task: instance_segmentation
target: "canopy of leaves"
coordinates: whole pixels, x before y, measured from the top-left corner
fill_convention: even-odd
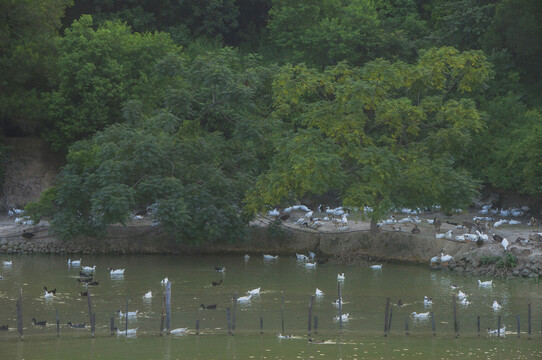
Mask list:
[[[482,128],[484,121],[474,102],[467,97],[468,93],[481,89],[492,73],[490,65],[480,51],[459,52],[451,47],[427,50],[415,64],[376,60],[359,69],[340,64],[320,72],[308,68],[303,65],[283,67],[274,82],[275,116],[286,122],[291,121],[296,131],[289,133],[287,140],[277,142],[275,155],[269,171],[260,177],[248,200],[252,211],[262,210],[266,204],[274,205],[286,200],[297,199],[307,194],[321,194],[329,190],[338,190],[344,205],[361,208],[368,207],[372,209],[372,217],[378,218],[392,208],[441,205],[446,209],[466,207],[472,201],[476,192],[477,182],[463,169],[458,166],[458,161],[465,153],[473,134]]]

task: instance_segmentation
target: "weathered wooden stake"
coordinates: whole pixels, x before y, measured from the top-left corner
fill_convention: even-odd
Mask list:
[[[498,316],[498,324],[497,333],[498,337],[500,337],[501,321],[501,316]]]
[[[18,327],[19,337],[22,341],[23,337],[23,305],[22,307],[23,300],[22,293],[22,289],[20,289],[19,294],[18,305],[17,309],[18,309],[17,315],[18,323]]]
[[[56,309],[55,308],[56,319],[57,335],[58,338],[60,335],[59,318],[58,310]]]
[[[532,330],[531,325],[531,305],[529,302],[528,307],[528,331],[529,339],[531,339],[531,334]]]
[[[388,336],[389,334],[391,329],[392,317],[393,312],[393,308],[390,307],[389,323],[388,324]]]
[[[458,337],[459,335],[459,328],[457,318],[456,299],[455,295],[452,295],[453,312],[454,324],[454,328],[455,336]]]
[[[435,319],[434,312],[431,312],[431,316],[432,326],[433,336],[436,336],[436,330]]]
[[[480,335],[480,316],[477,316],[477,331],[479,337]]]
[[[160,328],[160,335],[162,336],[163,331],[165,328],[164,329],[165,318],[166,300],[166,296],[164,291],[163,295],[162,310]]]
[[[199,335],[200,325],[200,321],[198,320],[200,319],[196,320],[196,335]]]
[[[114,317],[111,317],[110,320],[110,329],[111,335],[114,335],[115,328],[114,321]]]
[[[172,282],[168,281],[166,287],[166,327],[168,336],[171,332],[171,283]]]
[[[314,302],[315,295],[311,295],[309,303],[308,320],[308,336],[311,336],[311,328],[312,312],[313,300]]]
[[[264,317],[260,316],[260,334],[263,334],[263,318]]]
[[[226,308],[227,323],[228,333],[229,334],[231,335],[231,323],[230,312],[230,308]]]
[[[95,325],[96,313],[94,312],[92,313],[91,322],[91,334],[93,338],[95,335]]]
[[[516,315],[517,329],[517,336],[520,337],[520,315],[518,315],[520,314]]]
[[[129,300],[127,295],[126,300],[125,318],[125,335],[127,338],[128,324],[128,310]]]
[[[314,329],[314,333],[317,334],[318,332],[318,316],[315,315],[314,318],[314,327],[313,325]]]
[[[282,291],[282,298],[281,315],[281,330],[282,330],[281,334],[284,335],[284,302],[284,291]]]
[[[339,310],[339,324],[340,334],[342,334],[343,321],[342,320],[342,299],[341,288],[341,284],[342,283],[338,282],[338,292]]]
[[[407,317],[405,321],[405,331],[406,335],[409,335],[409,317]]]
[[[236,312],[237,306],[238,292],[236,291],[234,292],[233,301],[233,314],[231,331],[231,335],[234,335],[235,333],[236,321]]]
[[[390,302],[390,298],[388,297],[386,301],[385,312],[384,332],[384,336],[387,336],[388,330],[388,324],[389,312]]]
[[[92,307],[91,292],[90,287],[88,287],[87,292],[87,299],[89,310],[89,321],[91,325],[91,336],[94,337],[94,332],[95,328],[93,326],[93,316]]]

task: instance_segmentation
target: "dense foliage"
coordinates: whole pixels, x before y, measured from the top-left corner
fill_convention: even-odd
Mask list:
[[[258,211],[324,194],[333,194],[345,205],[367,209],[373,221],[393,207],[441,205],[445,210],[467,207],[483,184],[535,195],[542,195],[542,151],[541,78],[542,2],[535,0],[300,0],[215,0],[195,1],[24,0],[0,2],[0,125],[4,136],[40,135],[65,154],[67,163],[55,187],[45,192],[39,202],[29,204],[26,211],[35,219],[50,217],[52,226],[63,237],[102,233],[108,224],[127,223],[136,210],[148,209],[154,220],[182,241],[199,243],[242,238],[247,219]]]

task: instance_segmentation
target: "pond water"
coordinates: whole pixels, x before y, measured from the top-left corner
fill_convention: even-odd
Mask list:
[[[81,267],[68,267],[64,255],[1,255],[0,260],[14,262],[11,266],[0,265],[0,325],[9,324],[9,331],[0,331],[0,353],[2,359],[130,358],[135,359],[407,359],[445,359],[454,358],[501,359],[542,358],[542,287],[537,279],[495,279],[489,288],[478,287],[478,278],[447,272],[434,272],[423,266],[385,264],[380,271],[366,266],[321,265],[311,270],[292,256],[269,261],[253,254],[247,261],[241,256],[165,256],[159,255],[83,256],[83,265],[96,266],[95,279],[100,281],[99,286],[91,286],[92,304],[96,317],[96,338],[91,338],[90,327],[75,329],[66,326],[66,322],[89,324],[88,299],[79,295],[86,287],[76,281]],[[188,327],[188,333],[183,336],[159,336],[163,301],[161,281],[166,275],[172,283],[171,329]],[[262,292],[246,304],[237,304],[235,336],[228,335],[226,308],[233,310],[232,296],[236,292],[242,297],[246,291],[259,287]],[[110,317],[115,318],[115,326],[125,329],[124,318],[121,324],[116,310],[125,311],[127,299],[129,311],[138,311],[137,317],[129,320],[128,328],[138,328],[136,337],[110,336]],[[349,321],[343,324],[342,334],[334,317],[339,313],[333,303],[337,298],[337,273],[345,273],[342,285],[343,313],[349,313]],[[467,294],[469,305],[457,305],[460,336],[454,337],[452,297],[460,290]],[[315,298],[311,314],[318,317],[317,333],[312,329],[311,337],[319,343],[308,343],[308,304],[317,287],[325,294]],[[16,304],[20,288],[23,292],[24,341],[19,340],[16,323]],[[392,299],[392,319],[389,337],[383,337],[386,297]],[[412,312],[422,313],[432,311],[435,316],[436,336],[433,336],[431,320],[416,320],[409,316]],[[497,328],[498,316],[506,327],[505,337],[489,336],[484,328]],[[532,304],[532,339],[529,341],[527,318],[528,304]],[[111,277],[107,267],[126,269],[123,277]],[[52,299],[44,298],[44,286],[58,291]],[[289,339],[279,339],[276,334],[282,331],[282,317],[286,334],[294,336]],[[32,325],[32,319],[48,321],[45,327]],[[516,315],[521,319],[521,337],[517,337]],[[217,310],[200,310],[200,304],[217,306]],[[496,312],[491,306],[496,299],[503,307]],[[433,305],[425,306],[423,296],[432,297]],[[56,310],[60,319],[60,337],[57,337]],[[477,335],[477,316],[480,316],[481,336]],[[405,322],[408,318],[410,336],[405,334]],[[216,272],[215,267],[226,267],[225,273]],[[154,296],[150,299],[142,298],[149,290]],[[200,325],[200,335],[195,333],[197,319]],[[459,290],[451,290],[450,284],[459,284]],[[260,332],[260,318],[263,318],[263,336]],[[400,307],[395,305],[399,299],[405,304]],[[284,318],[281,310],[284,295]],[[221,280],[221,286],[211,286]]]

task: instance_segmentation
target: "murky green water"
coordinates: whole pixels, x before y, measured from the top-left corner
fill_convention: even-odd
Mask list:
[[[83,256],[83,265],[97,265],[95,280],[100,280],[100,285],[91,288],[93,306],[97,323],[95,339],[91,338],[90,329],[73,329],[66,326],[67,321],[74,323],[89,322],[87,298],[78,295],[87,288],[76,281],[80,267],[68,267],[65,257],[52,255],[1,256],[0,260],[13,260],[13,266],[0,266],[0,324],[9,323],[10,331],[0,331],[0,359],[132,358],[137,359],[397,359],[403,358],[432,359],[468,358],[483,359],[503,359],[542,358],[542,288],[537,279],[494,280],[492,288],[479,288],[477,278],[444,272],[432,272],[424,267],[393,264],[385,264],[382,270],[376,271],[367,267],[351,267],[328,265],[310,270],[293,258],[282,257],[275,261],[264,261],[261,256],[253,256],[247,261],[239,256]],[[166,275],[172,282],[172,328],[189,327],[189,333],[183,336],[159,336],[163,289],[160,282]],[[236,290],[240,294],[261,286],[261,294],[245,305],[239,304],[237,309],[235,336],[227,335],[226,307],[232,307],[232,296]],[[139,310],[137,318],[129,320],[129,328],[138,328],[136,338],[110,336],[110,318],[114,317],[116,327],[124,328],[115,312],[118,308],[125,312],[127,297],[130,311]],[[343,312],[351,315],[340,336],[338,323],[332,319],[338,312],[333,303],[337,298],[337,273],[345,272],[346,278],[342,286]],[[468,296],[469,306],[457,305],[460,335],[455,339],[453,330],[452,294],[458,293],[449,287],[456,282]],[[318,319],[318,333],[311,332],[314,339],[326,341],[322,344],[308,343],[307,328],[309,298],[318,287],[325,295],[316,298],[312,312]],[[405,305],[401,307],[393,306],[391,336],[383,337],[385,304],[388,296],[394,304],[400,297]],[[432,335],[431,321],[409,320],[409,336],[405,335],[405,321],[413,311],[419,312],[434,311],[437,336]],[[19,342],[16,327],[16,300],[21,287],[23,291],[24,340]],[[484,330],[477,336],[477,315],[481,320],[481,328],[496,328],[499,315],[507,328],[506,338],[489,337]],[[280,339],[275,335],[281,331],[281,308],[283,291],[285,333],[295,335],[293,339]],[[126,268],[124,277],[110,277],[107,267]],[[532,339],[528,340],[527,307],[532,304]],[[43,286],[58,289],[54,299],[45,299]],[[46,327],[33,327],[32,317],[47,321]],[[60,314],[60,337],[56,337],[55,310]],[[521,321],[521,338],[516,335],[516,317],[519,313]],[[217,310],[199,310],[202,303],[206,305],[217,304]],[[423,302],[424,294],[433,298],[433,305],[426,307]],[[503,305],[501,311],[494,311],[491,306],[495,299]],[[227,268],[225,274],[216,273],[215,266]],[[147,300],[142,295],[151,290],[154,298]],[[196,320],[200,321],[200,335],[195,335]],[[263,320],[264,333],[260,336],[260,316]],[[210,284],[223,279],[219,287]]]

